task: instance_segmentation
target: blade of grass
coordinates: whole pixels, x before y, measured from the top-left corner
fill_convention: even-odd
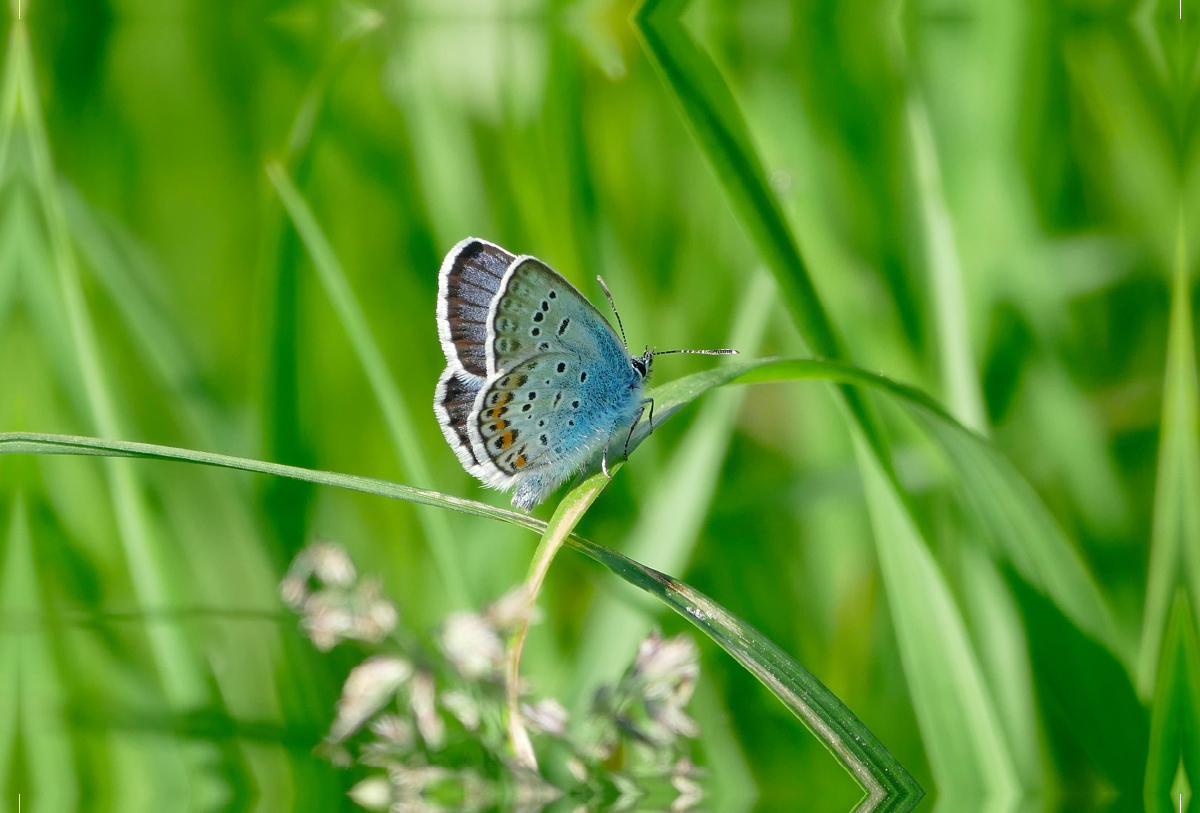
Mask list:
[[[639,518],[622,550],[626,555],[665,572],[684,573],[710,508],[742,398],[738,391],[713,393],[658,478],[654,491],[645,497]],[[648,633],[654,621],[622,599],[615,583],[605,592],[600,592],[588,610],[577,652],[574,674],[567,689],[574,698],[573,706],[578,709],[590,700],[597,685],[617,679],[622,665],[631,662],[641,639]],[[752,354],[762,340],[773,293],[771,278],[764,270],[755,274],[740,306],[726,346]]]
[[[909,811],[924,795],[923,791],[890,753],[834,694],[766,637],[693,588],[607,548],[571,533],[564,543],[606,567],[620,577],[660,599],[713,640],[753,674],[813,732],[867,792],[860,811]],[[108,455],[186,462],[281,476],[459,511],[508,522],[547,535],[550,524],[521,513],[380,480],[150,444],[35,433],[0,433],[0,454],[63,454]],[[582,508],[594,498],[593,490],[604,487],[603,475],[592,475],[574,492],[579,501],[564,509],[564,521],[572,521],[565,511]]]
[[[333,250],[311,210],[281,164],[272,162],[267,165],[267,173],[309,254],[323,286],[365,372],[386,424],[401,470],[417,483],[432,484],[433,477],[415,430],[416,424],[375,339],[360,305]],[[430,510],[420,510],[418,516],[452,605],[456,608],[470,605],[467,587],[462,575],[461,558],[458,554],[451,529],[443,514]]]
[[[66,701],[62,677],[54,658],[49,634],[44,629],[4,635],[9,639],[1,649],[7,662],[0,669],[15,684],[13,693],[4,695],[16,712],[20,733],[10,741],[20,746],[30,783],[27,788],[39,806],[49,810],[72,810],[77,803],[78,783],[72,742],[67,722],[60,711]],[[33,547],[24,501],[18,493],[12,508],[0,579],[0,617],[15,618],[36,616],[43,611]]]
[[[937,566],[915,526],[893,467],[890,446],[865,392],[841,382],[838,392],[849,422],[859,464],[872,487],[866,490],[881,568],[902,651],[909,689],[942,793],[966,800],[982,793],[1003,800],[1013,793],[1015,773],[986,687],[958,609]],[[815,354],[837,360],[846,358],[842,343],[814,288],[780,206],[766,184],[766,177],[734,98],[716,67],[691,38],[680,19],[691,0],[645,0],[633,16],[651,56],[720,181],[734,211],[750,235],[762,259],[774,271],[799,331]],[[981,702],[987,713],[946,715],[937,712],[948,705],[967,710]],[[946,637],[926,644],[919,639],[935,630]]]
[[[1188,585],[1192,596],[1200,595],[1200,417],[1191,307],[1191,283],[1187,265],[1181,214],[1173,274],[1172,297],[1164,388],[1162,423],[1154,507],[1151,549],[1136,683],[1139,694],[1147,700],[1154,689],[1161,648],[1174,588],[1182,581]]]
[[[926,264],[934,302],[933,315],[938,344],[942,388],[950,413],[965,427],[987,437],[988,429],[979,372],[971,348],[971,338],[967,323],[968,309],[954,227],[943,190],[938,155],[929,116],[916,86],[908,90],[906,109],[918,195],[925,231]],[[1025,789],[1032,790],[1044,785],[1038,753],[1037,717],[1027,645],[1018,610],[993,561],[968,541],[962,552],[961,576],[967,617],[1015,766]],[[959,537],[965,531],[955,528]]]
[[[776,196],[771,192],[737,104],[716,67],[693,41],[679,19],[692,0],[645,0],[631,16],[651,58],[680,107],[693,134],[721,182],[733,210],[749,234],[767,267],[771,270],[802,336],[815,357],[841,361],[847,358],[844,346],[816,291]],[[842,385],[841,392],[847,408],[872,448],[890,471],[887,439],[870,404],[856,388]]]
[[[513,635],[509,647],[506,672],[507,709],[509,738],[517,764],[525,768],[537,770],[537,761],[519,708],[520,660],[534,605],[551,563],[578,523],[623,464],[619,461],[609,467],[609,474],[593,474],[577,486],[573,487],[559,503],[535,551],[524,586],[527,609],[525,617]]]
[[[939,790],[940,804],[980,804],[984,799],[1002,811],[1019,796],[1019,781],[989,687],[985,682],[962,619],[940,569],[900,499],[862,441],[856,439],[856,451],[875,535],[884,543],[878,545],[880,569],[886,584],[910,584],[920,588],[889,592],[889,608],[893,616],[899,648],[924,743]]]
[[[25,25],[19,21],[13,25],[8,48],[16,55],[10,65],[17,73],[24,130],[29,142],[34,182],[44,212],[60,293],[67,313],[69,333],[87,397],[91,420],[100,434],[115,437],[121,434],[117,411],[106,381],[95,332],[86,304],[66,220],[58,194],[51,154],[45,133]],[[124,461],[112,459],[105,462],[121,540],[139,602],[150,609],[170,605],[173,592],[157,554],[134,470]],[[209,699],[206,681],[196,655],[180,629],[168,624],[149,625],[148,634],[165,695],[176,707],[201,705]]]
[[[1152,708],[1149,755],[1146,764],[1144,792],[1144,808],[1147,813],[1168,813],[1175,810],[1174,786],[1180,767],[1188,777],[1200,777],[1200,643],[1197,638],[1194,616],[1186,591],[1181,587],[1176,589],[1169,618],[1163,635]]]

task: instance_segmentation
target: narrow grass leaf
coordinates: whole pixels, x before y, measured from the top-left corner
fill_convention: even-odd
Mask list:
[[[844,346],[816,291],[777,198],[771,190],[736,101],[716,67],[691,38],[680,18],[692,0],[645,0],[632,16],[652,61],[664,79],[702,151],[716,173],[734,211],[768,267],[773,272],[796,325],[812,353],[817,357],[838,360],[847,358]],[[890,466],[887,439],[870,404],[854,387],[842,386],[840,391],[855,422],[886,467]]]
[[[313,265],[364,370],[384,418],[401,470],[417,483],[432,484],[433,478],[415,429],[416,423],[390,371],[340,263],[311,210],[281,165],[273,161],[267,168],[268,175],[313,261]],[[450,526],[440,512],[421,510],[418,515],[444,584],[455,608],[469,605],[468,591],[462,573],[463,569]]]
[[[1002,810],[1018,797],[1019,782],[990,691],[983,677],[963,621],[945,579],[895,491],[862,442],[856,440],[856,449],[877,544],[881,572],[888,585],[906,585],[909,589],[889,589],[888,605],[895,622],[897,639],[914,706],[942,804],[980,804],[985,799]]]
[[[1200,775],[1200,642],[1197,637],[1194,613],[1185,590],[1181,586],[1175,592],[1171,611],[1160,648],[1161,658],[1157,674],[1151,715],[1150,746],[1146,767],[1144,794],[1144,808],[1147,813],[1169,813],[1177,810],[1176,779],[1181,769],[1194,785]]]
[[[602,473],[593,474],[578,485],[571,488],[558,505],[544,532],[533,557],[524,586],[529,612],[513,635],[508,651],[506,678],[508,727],[510,741],[517,763],[525,768],[537,769],[537,760],[520,712],[519,696],[521,656],[533,608],[551,564],[579,521],[624,463],[620,461],[609,468],[608,474]]]
[[[1151,548],[1140,651],[1137,666],[1137,689],[1143,699],[1149,698],[1154,689],[1162,642],[1173,594],[1178,583],[1187,583],[1193,597],[1200,597],[1200,424],[1200,398],[1198,394],[1191,305],[1191,284],[1187,266],[1181,219],[1174,267],[1161,431],[1153,519]]]
[[[15,55],[9,67],[18,72],[19,100],[30,150],[33,180],[45,215],[54,265],[68,320],[68,328],[89,405],[91,421],[100,434],[112,437],[121,435],[116,410],[103,369],[96,336],[86,304],[63,207],[58,193],[51,154],[44,128],[25,25],[18,21],[11,30],[9,47]],[[106,461],[112,501],[123,548],[140,605],[151,609],[170,605],[173,593],[158,557],[136,476],[128,463],[115,459]],[[209,699],[206,681],[197,656],[181,630],[170,623],[150,625],[148,634],[163,688],[170,701],[177,706],[201,705]]]
[[[29,779],[28,789],[40,807],[49,810],[72,810],[78,802],[74,748],[67,723],[60,711],[67,699],[62,675],[55,661],[51,636],[46,629],[0,633],[5,642],[0,648],[0,680],[12,691],[4,694],[7,706],[16,712],[13,718],[0,722],[0,731],[9,727],[12,739],[4,740],[22,751],[19,760],[7,759],[2,770],[8,772],[20,762],[26,763],[28,776],[13,776],[12,780]],[[30,618],[45,614],[24,501],[18,494],[11,509],[3,559],[0,563],[0,615],[7,619]],[[5,787],[19,787],[19,781],[9,781]]]
[[[652,57],[718,177],[735,213],[745,226],[764,261],[775,272],[798,329],[816,355],[834,359],[846,358],[840,338],[814,288],[777,199],[767,186],[766,177],[734,99],[717,68],[690,37],[680,18],[690,0],[646,0],[634,16]],[[1013,782],[1011,762],[994,713],[956,716],[920,712],[938,706],[941,692],[951,691],[961,705],[978,698],[991,709],[987,688],[978,678],[978,666],[968,641],[947,640],[945,647],[921,647],[922,660],[912,657],[916,647],[909,647],[904,663],[927,749],[945,758],[934,760],[935,775],[944,793],[962,789],[962,799],[981,792],[1007,793]],[[955,620],[940,630],[952,635],[962,620],[934,561],[907,573],[924,581],[896,580],[904,571],[897,558],[928,550],[909,514],[892,463],[890,444],[865,393],[841,380],[838,391],[850,422],[860,466],[869,468],[868,480],[878,472],[885,478],[868,491],[879,558],[896,566],[880,566],[890,601],[907,612],[893,614],[902,646],[944,623],[924,613],[950,613]]]

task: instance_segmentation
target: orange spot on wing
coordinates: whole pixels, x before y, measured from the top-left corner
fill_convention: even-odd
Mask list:
[[[516,434],[514,430],[509,430],[500,436],[501,449],[508,449],[513,444]]]
[[[519,468],[524,466],[526,462],[526,459],[524,455],[520,455],[514,460],[514,465]]]

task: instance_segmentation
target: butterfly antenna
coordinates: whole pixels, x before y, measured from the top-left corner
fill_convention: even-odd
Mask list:
[[[656,351],[651,354],[652,356],[671,354],[690,354],[713,355],[734,355],[739,354],[739,350],[729,349],[697,350],[687,349],[680,349],[678,350]]]
[[[616,317],[624,345],[628,350],[628,344],[620,317],[613,298],[607,286],[601,276],[597,275],[597,279],[605,294]]]

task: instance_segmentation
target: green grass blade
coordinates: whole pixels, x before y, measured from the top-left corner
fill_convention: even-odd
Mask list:
[[[4,742],[13,744],[23,752],[19,759],[27,764],[29,785],[26,789],[38,802],[39,807],[49,810],[73,810],[78,802],[78,779],[69,726],[60,711],[67,701],[63,677],[55,660],[53,642],[46,629],[0,633],[0,680],[12,693],[5,692],[6,704],[17,713],[10,723],[15,736]],[[15,619],[36,617],[45,612],[24,500],[18,495],[10,514],[10,524],[0,568],[0,618]],[[10,756],[5,762],[5,773],[15,763]],[[0,721],[0,732],[6,727],[6,721]]]
[[[892,466],[889,443],[865,393],[840,381],[839,391],[850,420],[860,466],[884,478],[867,491],[881,568],[891,605],[904,611],[893,613],[912,695],[928,752],[941,757],[932,761],[943,793],[961,790],[963,800],[976,793],[995,793],[1004,799],[1014,785],[1013,769],[989,696],[957,608],[933,559],[902,562],[903,557],[929,555],[910,516]],[[777,199],[768,188],[766,177],[734,99],[712,61],[696,45],[679,19],[690,0],[647,0],[634,15],[646,45],[736,212],[766,264],[774,271],[798,329],[816,355],[838,360],[846,357],[840,339],[815,290]],[[977,701],[990,710],[976,715],[943,715],[933,711],[955,703],[964,710]],[[915,646],[920,637],[936,629],[947,636],[944,646]],[[954,703],[945,703],[945,692],[953,693]],[[901,574],[919,577],[920,581],[902,580]]]
[[[34,183],[44,212],[57,279],[68,320],[68,328],[87,399],[91,420],[100,435],[119,436],[121,432],[117,412],[99,355],[99,346],[84,296],[69,230],[57,187],[51,154],[44,128],[25,24],[18,22],[13,27],[8,45],[15,56],[9,67],[17,71],[22,118],[29,143]],[[128,567],[140,603],[149,609],[169,606],[173,592],[159,559],[137,478],[127,462],[115,459],[106,461],[112,502]],[[179,707],[207,703],[208,691],[202,667],[182,631],[170,624],[155,624],[147,630],[162,684],[168,699]]]
[[[524,585],[531,612],[553,560],[580,520],[624,462],[620,461],[608,468],[608,473],[595,473],[571,489],[559,503],[543,534],[532,560]],[[531,617],[527,615],[514,634],[509,647],[506,676],[508,729],[510,742],[517,764],[525,768],[537,770],[537,760],[520,712],[520,660]]]
[[[740,391],[716,392],[709,398],[645,500],[637,522],[622,549],[625,554],[664,572],[684,573],[711,506],[741,400]],[[618,679],[623,665],[631,661],[641,639],[651,630],[653,619],[638,611],[613,590],[599,592],[587,614],[568,691],[573,695],[575,709],[590,700],[597,685]],[[751,282],[726,345],[750,354],[761,342],[773,293],[770,275],[760,271]]]
[[[1144,804],[1146,813],[1169,813],[1177,810],[1178,797],[1174,794],[1177,775],[1181,768],[1194,785],[1200,774],[1200,642],[1197,638],[1195,617],[1185,590],[1179,587],[1175,592],[1172,608],[1162,639],[1161,655],[1153,698],[1149,753],[1146,765]]]
[[[929,284],[934,300],[933,317],[938,344],[942,390],[950,413],[964,426],[986,437],[988,428],[979,372],[972,352],[962,269],[953,225],[942,184],[938,154],[927,109],[919,92],[910,86],[905,104],[919,201],[925,233],[925,253]],[[968,543],[961,552],[962,566],[960,573],[965,612],[1011,753],[1025,789],[1044,785],[1038,752],[1037,716],[1027,642],[1018,609],[994,562],[982,551]]]
[[[689,586],[613,551],[585,540],[576,540],[574,546],[631,584],[653,595],[702,631],[748,670],[813,732],[867,793],[857,811],[909,811],[925,794],[912,777],[848,708],[814,676],[763,635],[707,597]]]
[[[691,38],[679,19],[692,0],[645,0],[632,17],[652,59],[684,114],[685,120],[717,175],[737,217],[749,233],[764,263],[772,270],[797,327],[812,352],[816,357],[837,360],[847,359],[843,343],[820,300],[776,196],[771,191],[737,104],[717,69]],[[842,395],[855,421],[886,466],[890,466],[887,439],[870,404],[852,387],[842,386]]]
[[[332,248],[303,197],[280,164],[273,162],[267,166],[267,172],[310,256],[323,286],[366,374],[385,421],[401,470],[416,483],[432,484],[433,478],[415,429],[416,423],[388,367],[359,303]],[[450,526],[443,513],[421,509],[419,518],[453,607],[462,607],[470,604],[461,561]]]
[[[889,590],[888,604],[895,621],[897,639],[922,737],[942,800],[958,804],[980,804],[984,799],[999,804],[999,810],[1019,796],[1019,781],[994,702],[949,587],[908,512],[882,470],[861,441],[855,443],[876,539],[880,567],[885,583],[911,585],[915,589]]]
[[[1150,559],[1136,684],[1139,693],[1144,699],[1150,696],[1156,681],[1155,675],[1174,591],[1185,573],[1192,597],[1200,595],[1200,418],[1191,306],[1191,282],[1187,267],[1181,221],[1174,272],[1163,403],[1162,425],[1155,496]]]
[[[910,91],[906,104],[918,195],[924,228],[926,260],[934,302],[934,321],[937,333],[943,393],[950,411],[964,426],[985,434],[987,426],[978,370],[971,349],[971,338],[966,321],[967,309],[960,262],[952,224],[942,188],[937,152],[927,112],[921,99],[915,91]]]
[[[890,753],[834,694],[766,637],[693,588],[589,540],[570,533],[564,543],[608,568],[621,578],[659,598],[712,639],[751,672],[811,729],[868,793],[861,810],[908,811],[923,797],[923,791]],[[0,454],[58,454],[119,456],[194,463],[285,477],[459,511],[515,524],[545,535],[550,524],[521,513],[380,480],[150,444],[35,433],[0,433]],[[593,473],[569,498],[568,509],[586,508],[602,484]]]

